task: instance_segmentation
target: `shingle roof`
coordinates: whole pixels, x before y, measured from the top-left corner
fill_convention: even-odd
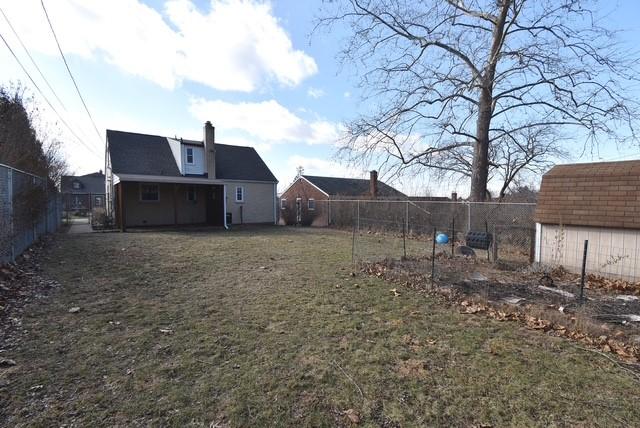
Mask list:
[[[105,194],[105,175],[99,172],[78,176],[61,176],[61,193],[82,193]],[[80,189],[73,189],[73,181],[78,181],[80,184]]]
[[[631,161],[560,165],[555,166],[543,176],[534,220],[540,223],[617,228],[640,229],[640,160]]]
[[[166,137],[111,130],[107,130],[107,137],[113,172],[117,174],[131,174],[169,176],[181,176],[180,172]],[[254,148],[221,144],[216,143],[216,178],[221,179],[261,181],[278,182]],[[184,140],[185,143],[194,144],[202,144],[201,141]]]
[[[353,197],[368,196],[370,191],[370,180],[364,179],[330,177],[304,175],[302,176],[323,191],[331,196],[340,196]],[[378,180],[378,197],[395,198],[406,198],[406,195],[390,186]]]

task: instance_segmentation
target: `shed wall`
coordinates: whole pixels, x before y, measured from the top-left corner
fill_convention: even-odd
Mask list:
[[[537,261],[550,265],[561,265],[570,271],[577,273],[581,271],[584,243],[585,239],[589,241],[587,257],[586,271],[609,277],[635,281],[640,280],[640,231],[636,230],[574,226],[567,226],[543,224],[539,227],[540,235],[537,251]]]

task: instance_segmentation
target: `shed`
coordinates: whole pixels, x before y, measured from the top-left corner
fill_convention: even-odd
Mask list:
[[[536,237],[536,261],[551,265],[560,265],[576,273],[581,270],[584,242],[588,239],[587,271],[621,279],[640,280],[640,265],[638,261],[640,254],[640,160],[629,161],[557,165],[543,176],[535,216],[537,232]]]

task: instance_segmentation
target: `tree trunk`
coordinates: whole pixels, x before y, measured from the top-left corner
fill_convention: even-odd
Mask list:
[[[506,19],[513,0],[503,0],[501,6],[501,11],[493,30],[493,38],[490,57],[482,77],[482,85],[478,105],[478,113],[476,134],[476,138],[472,168],[470,200],[480,202],[485,200],[487,196],[487,187],[489,167],[488,153],[489,151],[489,133],[493,112],[493,88],[496,68],[503,40]]]
[[[489,131],[492,115],[492,101],[490,89],[483,88],[480,95],[478,116],[477,120],[476,141],[474,147],[474,153],[472,167],[470,199],[472,201],[480,202],[486,200],[489,165],[488,152],[489,154]]]

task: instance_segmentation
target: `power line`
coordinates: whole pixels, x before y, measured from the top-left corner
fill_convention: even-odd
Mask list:
[[[47,85],[50,90],[53,94],[64,110],[67,111],[66,107],[48,81],[44,75],[31,55],[29,51],[21,39],[13,26],[4,11],[0,7],[0,12],[2,15],[25,52],[40,75]]]
[[[72,73],[62,50],[58,39],[48,14],[43,0],[41,0],[41,4],[46,18],[55,40],[57,46],[66,68],[71,79],[74,85],[78,95],[91,122],[95,131],[101,141],[102,137],[100,133],[80,91],[76,81]]]
[[[45,101],[58,117],[62,123],[66,126],[70,133],[76,138],[79,143],[89,150],[89,152],[95,156],[99,159],[103,157],[99,155],[89,146],[81,139],[78,136],[69,125],[63,118],[55,108],[31,76],[27,70],[17,56],[2,34],[0,32],[0,37],[18,64]]]

